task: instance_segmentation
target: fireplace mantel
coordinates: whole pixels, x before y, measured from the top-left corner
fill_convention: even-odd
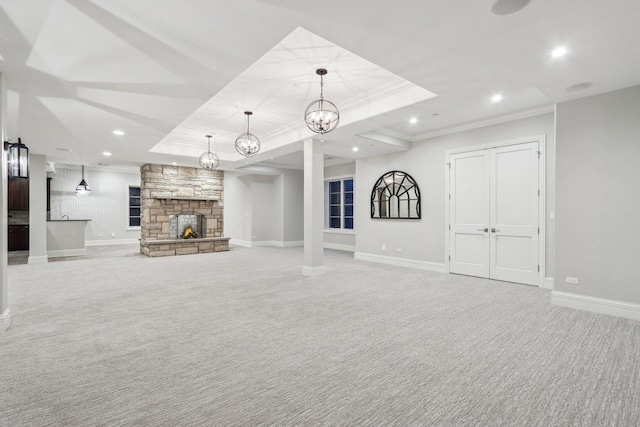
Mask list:
[[[208,202],[221,201],[221,199],[217,197],[187,197],[173,196],[170,196],[166,197],[155,197],[151,199],[154,199],[159,200],[162,202],[169,202],[173,200],[182,201],[201,201]]]

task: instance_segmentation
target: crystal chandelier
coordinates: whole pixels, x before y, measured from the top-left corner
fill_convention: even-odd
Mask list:
[[[249,126],[249,119],[252,114],[252,111],[245,111],[244,114],[247,115],[247,129],[246,133],[239,135],[235,142],[235,147],[238,152],[242,155],[247,158],[251,157],[258,153],[260,149],[260,142],[258,138],[254,135],[250,133]]]
[[[199,163],[202,168],[210,171],[216,169],[219,164],[219,159],[217,155],[210,150],[210,143],[211,135],[204,135],[208,140],[207,152],[204,153],[200,156]]]
[[[327,69],[316,69],[316,74],[320,76],[321,80],[321,90],[320,99],[312,102],[305,110],[305,120],[307,127],[316,133],[323,134],[330,132],[336,128],[338,124],[340,116],[337,107],[330,101],[324,100],[323,95],[323,76],[327,74]]]
[[[84,178],[84,165],[82,165],[82,177],[81,181],[77,187],[76,188],[76,195],[81,196],[86,196],[90,195],[91,191],[91,190]]]

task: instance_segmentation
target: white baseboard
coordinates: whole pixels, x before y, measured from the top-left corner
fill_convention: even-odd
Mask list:
[[[275,241],[271,240],[267,241],[246,241],[234,239],[230,239],[229,243],[241,246],[248,247],[264,247],[271,246],[284,248],[287,247],[296,247],[304,245],[304,241]]]
[[[10,308],[7,308],[1,316],[0,314],[0,334],[4,333],[9,327],[11,324],[11,313]]]
[[[325,275],[325,267],[323,266],[317,267],[313,267],[303,266],[302,269],[302,273],[304,276],[313,277],[321,276]]]
[[[544,282],[545,283],[540,286],[541,288],[553,290],[554,288],[554,278],[552,277],[546,277]]]
[[[246,247],[252,247],[252,243],[251,241],[247,241],[235,239],[231,238],[229,241],[230,244]]]
[[[87,253],[86,249],[69,249],[65,250],[56,250],[48,251],[48,257],[51,258],[64,257],[77,256],[86,255]]]
[[[277,246],[275,241],[253,241],[251,242],[250,243],[251,247],[262,247],[273,246]]]
[[[135,238],[128,239],[121,239],[99,240],[93,240],[85,241],[85,246],[104,246],[115,245],[128,244],[139,243],[141,239]]]
[[[355,245],[348,245],[329,243],[324,243],[324,248],[327,249],[341,250],[342,251],[355,252]]]
[[[29,256],[28,259],[28,264],[41,264],[48,263],[48,256],[46,255],[42,256]]]
[[[354,259],[359,260],[382,263],[397,266],[413,268],[443,273],[445,272],[445,267],[443,263],[436,263],[424,261],[400,258],[359,252],[354,252]]]
[[[636,320],[640,320],[640,304],[629,303],[620,301],[557,291],[552,291],[551,296],[551,304],[570,308],[604,314]]]

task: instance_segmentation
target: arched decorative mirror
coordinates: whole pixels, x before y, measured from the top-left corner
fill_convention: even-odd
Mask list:
[[[399,171],[390,171],[381,176],[374,186],[371,195],[371,218],[408,219],[421,219],[420,198],[420,192],[418,186],[413,178],[409,174]]]

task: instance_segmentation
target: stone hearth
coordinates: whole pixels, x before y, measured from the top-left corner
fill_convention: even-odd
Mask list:
[[[224,173],[220,171],[207,171],[203,169],[163,165],[146,164],[141,167],[142,182],[141,187],[141,253],[153,257],[225,251],[229,250],[229,238],[223,237],[223,193]],[[171,217],[184,212],[194,212],[204,215],[204,237],[195,239],[181,239],[171,238],[170,223]]]

